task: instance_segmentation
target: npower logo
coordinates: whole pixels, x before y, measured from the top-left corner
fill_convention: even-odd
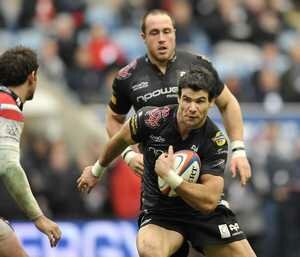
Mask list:
[[[170,87],[158,89],[148,93],[141,96],[137,97],[137,102],[144,101],[142,102],[147,102],[151,99],[157,97],[161,95],[173,94],[177,94],[178,92],[178,87],[176,86],[174,87]]]

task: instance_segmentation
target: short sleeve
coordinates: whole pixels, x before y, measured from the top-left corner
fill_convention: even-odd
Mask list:
[[[110,108],[115,112],[119,114],[127,114],[129,111],[132,105],[132,103],[130,99],[130,84],[133,74],[133,73],[136,68],[137,64],[137,60],[135,60],[130,63],[118,71],[118,72],[113,82],[112,89],[113,90],[111,98],[109,104]]]
[[[111,98],[109,104],[110,108],[116,113],[121,114],[127,114],[129,111],[132,105],[130,101],[130,97],[127,92],[128,86],[127,80],[121,80],[117,78],[115,78],[113,83],[112,88],[113,89]]]
[[[202,165],[201,168],[201,174],[209,174],[221,176],[223,177],[224,176],[224,172],[226,165],[228,153],[228,144],[226,138],[223,133],[219,130],[213,136],[208,138],[207,140],[206,147],[203,152],[203,158],[201,158]]]

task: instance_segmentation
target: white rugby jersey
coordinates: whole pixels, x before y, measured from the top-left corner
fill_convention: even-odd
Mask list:
[[[16,161],[15,159],[19,157],[20,139],[23,128],[24,122],[24,117],[21,109],[21,105],[20,100],[15,94],[11,94],[11,91],[5,87],[6,90],[0,90],[0,150],[9,148],[14,150],[17,153],[9,159]],[[1,150],[0,159],[3,152]]]

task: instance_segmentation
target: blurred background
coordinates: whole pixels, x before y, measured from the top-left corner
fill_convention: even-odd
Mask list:
[[[40,63],[39,86],[34,101],[25,104],[26,119],[22,145],[22,163],[30,180],[33,191],[46,214],[59,221],[65,236],[57,249],[50,250],[45,240],[30,223],[22,222],[25,218],[0,184],[0,212],[2,216],[15,221],[15,227],[30,256],[97,257],[126,257],[137,256],[135,245],[136,218],[139,210],[140,179],[132,173],[122,161],[116,160],[104,180],[88,195],[77,193],[75,182],[83,167],[94,162],[107,138],[105,130],[105,109],[110,97],[112,81],[116,72],[130,61],[145,53],[143,42],[139,35],[139,20],[146,10],[157,8],[167,9],[174,15],[177,25],[177,44],[179,48],[202,54],[210,59],[223,80],[241,103],[245,122],[245,138],[248,156],[252,166],[253,178],[247,188],[241,188],[237,179],[232,179],[229,171],[227,181],[227,197],[258,256],[271,257],[300,257],[300,251],[300,92],[300,0],[49,0],[0,0],[0,51],[19,44],[34,48],[39,53]],[[219,114],[214,110],[210,115],[221,125]]]

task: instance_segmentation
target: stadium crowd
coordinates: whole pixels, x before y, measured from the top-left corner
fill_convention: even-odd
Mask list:
[[[221,77],[242,105],[248,103],[261,105],[263,110],[271,115],[278,113],[289,104],[297,105],[300,100],[300,2],[296,0],[117,0],[111,1],[83,0],[12,0],[0,2],[0,50],[13,45],[22,44],[37,49],[40,57],[41,72],[53,87],[61,87],[75,98],[79,106],[107,105],[110,97],[112,80],[118,69],[145,52],[142,40],[139,35],[139,20],[144,11],[153,8],[163,8],[168,10],[175,16],[178,47],[206,55],[213,63]],[[300,191],[300,129],[298,112],[297,122],[280,121],[271,119],[262,122],[246,124],[246,134],[247,152],[252,165],[253,177],[249,185],[244,189],[235,181],[228,179],[227,193],[232,207],[236,212],[258,256],[273,257],[298,257],[300,253],[299,237]],[[43,209],[54,219],[72,219],[117,217],[122,218],[136,218],[139,207],[139,195],[140,181],[121,160],[115,162],[104,184],[99,185],[88,195],[83,195],[77,192],[75,182],[82,168],[93,162],[97,157],[101,142],[93,140],[76,155],[72,154],[70,147],[63,137],[54,140],[34,131],[25,131],[22,159],[34,192]],[[22,215],[1,186],[0,214],[10,219],[23,219]],[[103,120],[104,113],[98,111],[99,119]]]

